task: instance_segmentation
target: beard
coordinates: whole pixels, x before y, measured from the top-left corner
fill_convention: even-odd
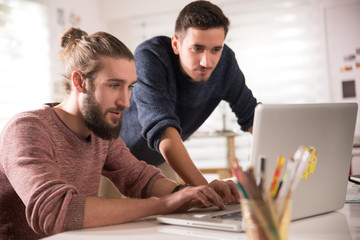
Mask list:
[[[119,112],[124,110],[124,108],[119,108],[109,109],[102,113],[100,104],[96,101],[92,90],[88,91],[88,95],[84,98],[83,103],[84,108],[81,111],[83,118],[88,129],[92,131],[95,135],[105,140],[110,140],[118,138],[121,129],[122,123],[122,117],[119,119],[112,117],[111,121],[115,124],[115,127],[106,122],[106,117],[107,113],[111,111],[115,111]]]

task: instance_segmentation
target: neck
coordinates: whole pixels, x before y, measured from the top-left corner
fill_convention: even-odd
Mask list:
[[[54,109],[54,110],[65,124],[74,132],[85,139],[90,135],[90,131],[85,124],[79,109],[78,102],[74,101],[72,101],[72,97],[70,95],[69,97],[59,104],[52,108]]]

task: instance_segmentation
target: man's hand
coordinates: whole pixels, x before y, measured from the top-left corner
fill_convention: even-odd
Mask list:
[[[216,193],[214,189],[205,185],[194,187],[188,187],[184,188],[177,192],[165,196],[160,198],[161,201],[163,201],[163,212],[160,214],[166,214],[174,212],[182,212],[186,211],[191,208],[196,207],[207,207],[216,206],[221,209],[225,209],[224,203],[221,197]]]
[[[239,203],[239,200],[240,196],[238,191],[234,182],[230,180],[226,181],[215,180],[211,182],[208,186],[214,189],[217,194],[221,197],[224,203],[228,204]]]

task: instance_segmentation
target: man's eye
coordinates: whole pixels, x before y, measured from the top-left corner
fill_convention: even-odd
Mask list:
[[[202,52],[203,50],[203,48],[198,47],[194,47],[192,48],[194,52]]]
[[[110,84],[110,86],[109,84],[110,88],[118,88],[119,86],[119,84]]]
[[[211,51],[214,53],[216,53],[221,52],[222,48],[215,48]]]

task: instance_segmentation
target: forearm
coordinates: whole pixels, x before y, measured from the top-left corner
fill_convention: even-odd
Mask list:
[[[182,179],[185,183],[188,183],[194,186],[207,185],[208,183],[207,181],[192,161],[190,157],[185,155],[184,153],[184,156],[177,154],[173,157],[169,156],[166,160],[168,161],[171,166],[175,171]],[[185,147],[183,151],[186,151]]]
[[[178,184],[175,182],[169,179],[165,178],[159,178],[153,185],[151,191],[151,196],[157,197],[161,197],[170,194]]]
[[[168,210],[164,206],[163,199],[159,199],[158,197],[162,197],[170,194],[177,185],[174,181],[166,178],[160,178],[152,184],[151,195],[152,197],[145,199],[135,199],[131,198],[117,199],[111,199],[95,197],[87,197],[86,200],[85,207],[84,228],[94,227],[124,223],[139,218],[163,213]]]
[[[204,185],[208,184],[206,180],[201,173],[197,168],[191,159],[181,139],[179,134],[175,128],[169,127],[165,132],[160,142],[159,148],[162,155],[165,159],[175,171],[186,183],[190,183],[194,186]]]
[[[128,222],[140,218],[153,215],[161,214],[161,202],[159,198],[153,197],[145,199],[130,199],[126,198],[122,199],[111,199],[96,197],[87,197],[85,205],[84,228],[88,228],[95,227],[118,224]]]

